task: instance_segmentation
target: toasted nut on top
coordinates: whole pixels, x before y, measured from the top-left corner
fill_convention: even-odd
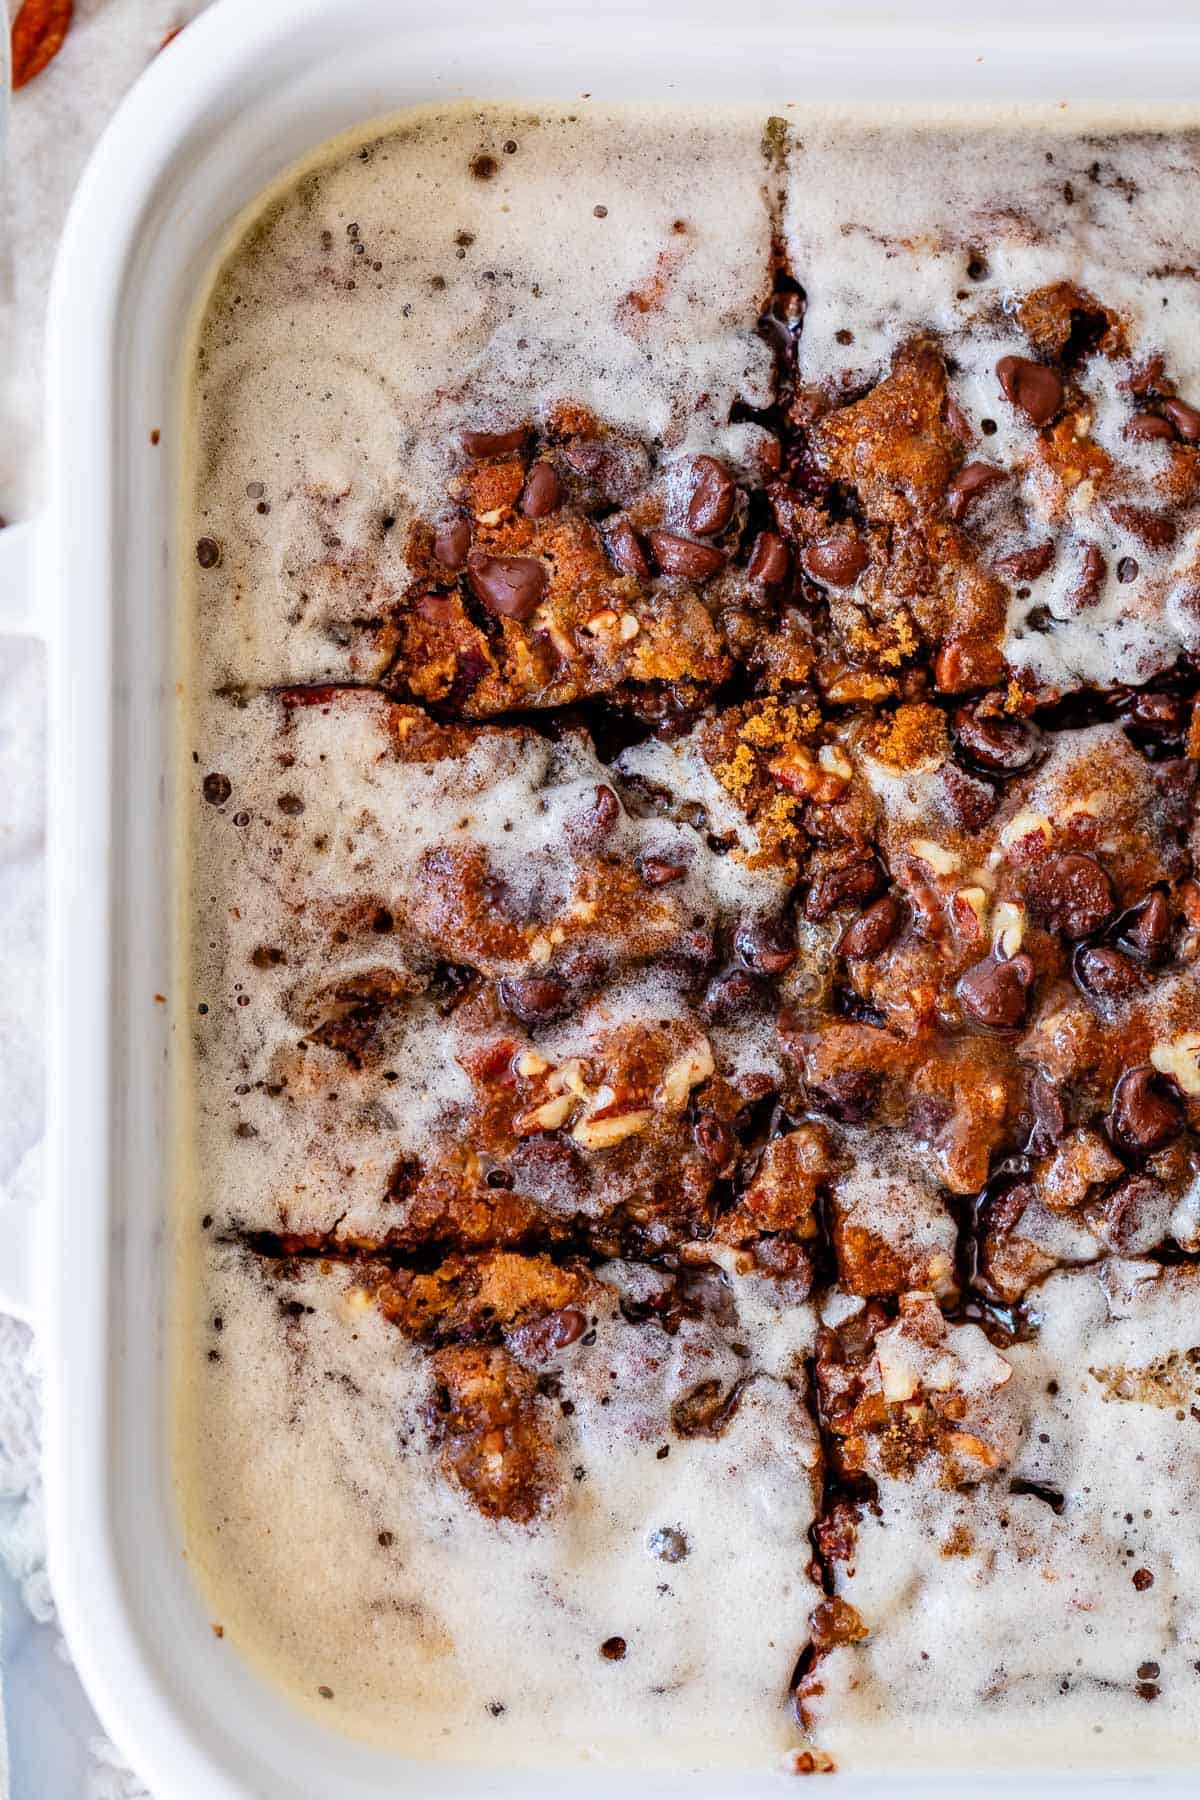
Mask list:
[[[955,925],[965,937],[981,937],[986,929],[989,904],[989,898],[986,890],[978,886],[969,886],[957,890],[953,897],[952,914]]]
[[[910,853],[924,861],[936,875],[943,876],[953,874],[960,866],[960,859],[958,855],[932,840],[917,838],[909,841],[908,848]]]
[[[850,775],[821,767],[808,749],[800,745],[794,745],[769,760],[767,767],[774,779],[791,793],[825,803],[838,799],[845,792]]]
[[[1160,1073],[1172,1078],[1185,1095],[1192,1097],[1200,1095],[1200,1032],[1186,1032],[1169,1041],[1157,1041],[1150,1050],[1150,1061]]]
[[[993,946],[997,954],[1005,959],[1012,958],[1020,949],[1025,935],[1026,909],[1022,903],[1001,901],[996,904],[993,915]]]
[[[580,1121],[571,1134],[574,1140],[586,1149],[593,1150],[608,1148],[645,1129],[653,1115],[648,1108],[621,1114],[597,1118],[586,1118]]]
[[[1006,850],[1030,837],[1039,836],[1048,844],[1052,841],[1053,834],[1050,822],[1043,816],[1028,810],[1023,810],[1017,814],[1002,827],[999,833],[999,842]]]
[[[691,1089],[710,1077],[714,1071],[715,1065],[709,1041],[705,1037],[673,1062],[665,1072],[656,1095],[670,1111],[681,1111],[686,1105]]]

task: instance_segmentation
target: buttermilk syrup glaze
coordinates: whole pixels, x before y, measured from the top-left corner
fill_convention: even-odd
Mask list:
[[[1194,1763],[1200,1680],[1200,1570],[1190,1512],[1200,1477],[1200,890],[1196,883],[1200,660],[1200,136],[1176,122],[1013,111],[918,123],[902,115],[591,107],[436,108],[329,145],[239,220],[205,301],[191,352],[183,868],[187,1010],[176,1463],[187,1551],[227,1645],[330,1725],[410,1754],[489,1764],[878,1769],[953,1765],[1143,1768]]]

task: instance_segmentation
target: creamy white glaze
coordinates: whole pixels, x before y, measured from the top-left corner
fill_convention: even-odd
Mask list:
[[[467,110],[432,113],[320,157],[231,248],[205,320],[195,393],[196,491],[186,533],[222,543],[221,578],[192,594],[190,748],[234,784],[227,807],[191,806],[190,1008],[208,1007],[190,1072],[197,1118],[185,1185],[178,1465],[188,1548],[231,1651],[243,1651],[331,1723],[417,1752],[534,1763],[590,1757],[651,1766],[770,1760],[801,1741],[784,1694],[816,1592],[807,1573],[818,1445],[800,1394],[814,1327],[810,1309],[774,1305],[768,1283],[734,1282],[738,1334],[760,1374],[723,1439],[667,1439],[660,1428],[700,1366],[726,1369],[733,1331],[653,1343],[609,1306],[594,1346],[564,1352],[562,1456],[585,1474],[534,1529],[483,1520],[438,1474],[424,1438],[426,1356],[353,1296],[340,1268],[296,1280],[285,1295],[310,1311],[288,1320],[252,1258],[218,1241],[230,1224],[372,1232],[387,1220],[381,1193],[395,1158],[453,1130],[470,1093],[455,1025],[418,1000],[387,1045],[391,1081],[319,1068],[282,1101],[265,1088],[296,1039],[296,983],[382,964],[404,975],[413,953],[402,932],[347,944],[337,965],[309,910],[368,888],[402,910],[422,846],[457,834],[482,847],[525,899],[601,769],[585,750],[487,739],[445,767],[386,762],[369,719],[306,711],[278,765],[278,702],[256,688],[377,674],[387,650],[359,621],[402,582],[405,524],[437,503],[460,426],[507,423],[573,399],[675,455],[703,446],[748,461],[748,427],[727,424],[731,404],[768,399],[769,359],[753,325],[766,290],[777,177],[760,155],[761,115]],[[947,1761],[1100,1760],[1142,1744],[1151,1719],[1160,1761],[1193,1749],[1197,1573],[1178,1499],[1195,1488],[1190,1420],[1136,1398],[1105,1401],[1093,1364],[1122,1369],[1190,1348],[1193,1297],[1182,1277],[1113,1300],[1090,1269],[1047,1284],[1038,1343],[1013,1348],[1016,1459],[971,1495],[886,1483],[842,1589],[870,1622],[871,1638],[830,1658],[821,1739],[847,1767]],[[971,419],[996,418],[986,455],[1022,466],[1029,430],[996,396],[994,360],[1024,346],[1006,311],[1012,293],[1070,277],[1128,315],[1138,344],[1162,349],[1182,392],[1200,393],[1190,277],[1149,273],[1161,250],[1182,264],[1199,216],[1193,141],[1126,140],[1112,155],[1139,180],[1139,207],[1086,174],[1094,151],[1061,121],[973,118],[945,136],[795,113],[782,216],[788,257],[809,293],[800,364],[807,379],[876,378],[912,331],[937,330],[960,365],[955,384]],[[1151,580],[1134,596],[1111,579],[1120,544],[1103,537],[1111,580],[1087,619],[1031,634],[1027,612],[1059,599],[1053,576],[1014,606],[1005,652],[1048,683],[1129,678],[1196,639],[1176,589],[1195,547],[1143,560]],[[686,900],[730,917],[777,903],[775,879],[707,854],[691,828],[656,817],[622,822],[623,844],[687,847]],[[711,809],[716,828],[743,831],[687,744],[627,752],[623,767]],[[1150,479],[1162,453],[1120,438],[1115,376],[1092,364],[1097,440]],[[678,997],[635,971],[606,990],[603,1021],[674,1016]],[[760,1028],[713,1037],[724,1068],[772,1068],[778,1052]],[[947,1215],[922,1172],[908,1172],[921,1244],[947,1248]],[[1168,1675],[1153,1708],[1137,1695],[1130,1613]],[[1075,234],[1037,225],[1068,178],[1086,195]],[[879,776],[879,799],[907,828],[924,804],[919,786]],[[857,1172],[845,1188],[881,1232],[893,1222],[875,1176]],[[665,1572],[645,1544],[664,1523],[687,1533],[690,1556]],[[1066,1512],[1005,1490],[1010,1473],[1063,1489]],[[1170,1575],[1140,1595],[1127,1582],[1127,1548]],[[659,276],[662,304],[632,318],[626,298]],[[595,1021],[586,1015],[545,1035],[556,1056]],[[964,251],[983,243],[989,274],[964,284]],[[972,1534],[969,1555],[940,1556],[955,1525]],[[1029,473],[1020,500],[1034,518],[1047,500]],[[631,1646],[621,1663],[596,1654],[614,1632]],[[822,1305],[828,1320],[860,1309],[836,1291]],[[1134,1486],[1152,1517],[1121,1525]],[[261,946],[286,946],[285,962],[254,967]],[[278,797],[295,791],[305,813],[279,814]],[[996,1678],[1017,1645],[1021,1679]]]

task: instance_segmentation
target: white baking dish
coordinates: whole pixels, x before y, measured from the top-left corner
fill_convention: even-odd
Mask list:
[[[1010,6],[954,28],[955,4],[902,17],[841,6],[607,3],[568,0],[516,10],[465,0],[453,9],[427,0],[222,0],[156,60],[104,138],[77,195],[57,268],[48,334],[49,509],[38,534],[52,652],[50,1192],[42,1249],[41,1326],[49,1395],[48,1460],[52,1570],[71,1647],[103,1719],[162,1800],[216,1800],[236,1796],[335,1800],[397,1795],[529,1795],[561,1792],[562,1778],[402,1764],[300,1718],[215,1639],[180,1552],[167,1459],[171,1161],[169,1078],[172,1045],[171,870],[173,734],[174,501],[180,448],[178,370],[187,314],[229,217],[293,159],[351,122],[440,97],[763,100],[776,109],[789,100],[1130,99],[1189,102],[1194,92],[1200,19],[1181,6],[1147,42],[1147,13],[1093,3],[1062,27],[1040,30],[1034,9]],[[750,1769],[743,1777],[620,1778],[629,1794],[760,1795],[783,1788],[784,1777]],[[1071,1788],[1026,1773],[967,1781],[975,1795]],[[13,590],[30,534],[0,533],[0,598]],[[568,1777],[576,1797],[611,1795],[612,1773],[587,1768]],[[835,1778],[835,1792],[878,1793],[878,1781]],[[3,1286],[19,1286],[19,1252],[5,1249]],[[1158,1795],[1194,1793],[1194,1779],[1157,1781]]]

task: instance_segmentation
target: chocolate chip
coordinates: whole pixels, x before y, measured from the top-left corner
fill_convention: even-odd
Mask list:
[[[705,455],[696,458],[693,464],[693,484],[687,510],[687,526],[696,536],[709,536],[717,534],[727,526],[732,515],[736,493],[735,483],[725,468],[716,458]]]
[[[860,539],[846,532],[811,541],[804,549],[803,560],[807,572],[817,581],[835,586],[850,586],[856,581],[869,562],[869,552]]]
[[[974,501],[983,494],[1007,480],[1006,471],[983,462],[969,462],[960,469],[946,489],[947,510],[952,520],[959,522],[964,520]]]
[[[203,798],[210,804],[218,806],[223,804],[231,797],[232,785],[228,777],[219,773],[210,773],[204,777],[202,788]]]
[[[1144,1681],[1154,1681],[1160,1676],[1160,1665],[1155,1661],[1147,1661],[1138,1666],[1137,1673],[1138,1679]]]
[[[600,1647],[600,1655],[608,1660],[621,1660],[625,1657],[627,1648],[625,1640],[617,1635],[605,1640]]]
[[[685,1559],[689,1552],[688,1539],[683,1531],[672,1527],[663,1527],[652,1532],[647,1540],[647,1551],[658,1560],[675,1565]]]
[[[415,607],[420,616],[429,623],[440,626],[450,624],[455,616],[459,603],[456,595],[449,593],[426,593],[418,596],[415,601]]]
[[[1108,504],[1109,515],[1117,526],[1127,531],[1149,549],[1166,549],[1174,543],[1177,531],[1175,521],[1167,515],[1148,508],[1122,502]]]
[[[1099,597],[1107,572],[1106,560],[1096,545],[1086,544],[1083,549],[1078,573],[1066,597],[1073,610],[1081,611],[1094,604]]]
[[[1038,758],[1042,745],[1042,735],[1038,726],[1031,721],[988,711],[978,705],[960,707],[953,716],[953,729],[958,746],[972,766],[988,773],[1012,775],[1028,769]]]
[[[1153,1247],[1162,1237],[1163,1190],[1158,1183],[1143,1176],[1134,1176],[1122,1182],[1106,1196],[1103,1206],[1103,1230],[1106,1243],[1121,1255],[1131,1255]]]
[[[969,421],[955,399],[948,393],[944,406],[946,424],[951,433],[962,445],[967,446],[972,442],[974,435]]]
[[[196,545],[196,558],[200,566],[205,569],[210,569],[218,565],[222,558],[222,552],[220,544],[212,537],[205,536],[198,539]]]
[[[474,549],[468,557],[467,569],[470,586],[478,599],[491,613],[523,622],[530,618],[542,600],[547,588],[547,576],[544,564],[535,558],[511,556],[492,556]]]
[[[784,542],[775,532],[763,531],[757,538],[747,568],[748,578],[768,586],[778,585],[786,578],[789,566],[789,554]]]
[[[1066,1113],[1061,1096],[1051,1083],[1040,1073],[1033,1076],[1029,1089],[1029,1101],[1034,1120],[1027,1146],[1029,1155],[1047,1156],[1061,1140],[1066,1130]]]
[[[459,570],[465,565],[471,543],[471,529],[467,520],[459,518],[444,522],[438,529],[434,539],[433,554],[442,565],[453,570]]]
[[[618,515],[608,521],[605,530],[606,547],[610,559],[619,572],[643,580],[649,578],[650,568],[637,534],[628,518]]]
[[[1128,438],[1138,441],[1167,440],[1176,441],[1176,429],[1169,419],[1152,412],[1139,412],[1128,421],[1123,434]]]
[[[530,519],[539,519],[553,513],[561,503],[563,496],[563,488],[557,473],[550,463],[539,460],[531,466],[520,501],[521,511]]]
[[[1025,1014],[1029,988],[1034,972],[1033,962],[1026,954],[1020,953],[1006,960],[987,958],[967,970],[959,981],[959,994],[965,1010],[976,1022],[993,1029],[1012,1029],[1021,1023]]]
[[[1154,1581],[1153,1573],[1144,1568],[1140,1568],[1133,1573],[1132,1582],[1136,1590],[1140,1592],[1145,1591],[1153,1585]]]
[[[838,953],[847,960],[863,960],[877,957],[892,940],[901,923],[901,906],[892,894],[884,894],[847,927],[837,946]]]
[[[565,1011],[568,1003],[568,989],[565,981],[551,975],[506,978],[499,984],[499,994],[502,1005],[522,1023],[532,1026],[553,1019]]]
[[[725,1168],[731,1161],[735,1151],[735,1142],[730,1126],[714,1113],[704,1112],[697,1117],[693,1129],[697,1144],[704,1155],[718,1169]]]
[[[804,907],[805,917],[812,922],[822,921],[841,904],[867,901],[874,897],[883,885],[883,873],[878,863],[872,859],[852,863],[822,875],[810,886]]]
[[[997,788],[951,764],[946,764],[940,772],[946,811],[951,820],[963,830],[973,833],[981,832],[993,817],[999,806],[1001,797]]]
[[[764,920],[739,928],[735,938],[736,951],[748,968],[759,974],[772,976],[785,972],[796,961],[797,949],[781,921]]]
[[[1124,722],[1159,738],[1174,739],[1183,735],[1187,728],[1191,710],[1190,702],[1182,694],[1155,692],[1136,692],[1120,710]]]
[[[278,796],[277,803],[279,811],[290,817],[296,817],[302,815],[305,810],[305,804],[301,796],[289,793]]]
[[[1112,1095],[1111,1132],[1119,1144],[1136,1154],[1149,1154],[1164,1147],[1180,1135],[1185,1125],[1184,1109],[1177,1089],[1148,1064],[1127,1072],[1120,1078]]]
[[[1122,584],[1128,584],[1135,580],[1140,572],[1138,563],[1134,558],[1127,556],[1120,559],[1117,565],[1117,581]]]
[[[1169,904],[1162,891],[1154,890],[1118,923],[1119,940],[1126,948],[1152,966],[1164,962],[1171,952],[1172,924]]]
[[[996,373],[1006,397],[1016,407],[1023,412],[1034,426],[1039,428],[1049,423],[1061,407],[1064,393],[1062,381],[1054,370],[1025,358],[1010,355],[1000,359],[996,365]]]
[[[667,885],[683,879],[687,873],[687,864],[673,861],[668,857],[646,852],[638,856],[635,866],[642,881],[648,886],[655,887]]]
[[[598,835],[607,835],[616,824],[621,815],[621,807],[616,793],[609,786],[601,784],[595,788],[592,814],[592,822]]]
[[[1029,899],[1040,922],[1072,939],[1083,938],[1100,929],[1114,911],[1114,895],[1109,875],[1093,857],[1080,853],[1063,853],[1048,857],[1034,866],[1028,876]]]
[[[1174,397],[1169,397],[1160,402],[1161,410],[1171,422],[1181,439],[1189,443],[1200,442],[1200,410]]]
[[[1055,557],[1055,544],[1048,541],[1009,554],[996,560],[995,566],[1001,573],[1014,582],[1027,582],[1036,579],[1050,567]]]
[[[859,1124],[867,1119],[877,1104],[882,1084],[881,1077],[870,1071],[847,1070],[834,1073],[823,1083],[807,1088],[809,1104],[816,1110],[846,1124]]]
[[[504,431],[494,432],[474,430],[463,430],[461,437],[462,446],[469,457],[484,458],[515,454],[524,448],[528,438],[527,427],[521,426]]]
[[[586,1315],[574,1308],[565,1308],[519,1326],[508,1334],[508,1343],[514,1353],[524,1360],[536,1363],[544,1363],[556,1352],[567,1347],[579,1339],[587,1329]]]
[[[1125,999],[1141,987],[1142,979],[1136,965],[1117,950],[1102,947],[1082,946],[1076,951],[1073,966],[1076,980],[1085,991],[1099,998],[1114,1000]]]
[[[707,987],[702,1008],[707,1019],[714,1023],[730,1023],[745,1013],[761,999],[762,991],[758,980],[746,970],[733,969],[714,978]]]
[[[705,581],[720,571],[724,566],[726,558],[723,552],[711,546],[699,544],[669,532],[654,530],[649,533],[649,539],[658,567],[663,573],[698,582]]]

